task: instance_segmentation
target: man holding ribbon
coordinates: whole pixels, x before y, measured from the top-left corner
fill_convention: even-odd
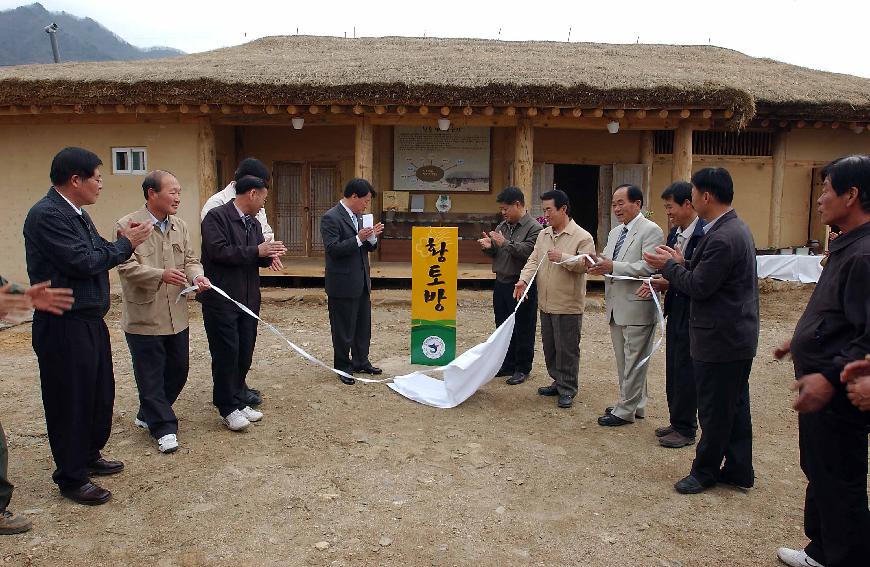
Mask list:
[[[268,194],[268,189],[262,179],[252,176],[244,176],[235,185],[236,197],[228,203],[210,210],[202,223],[202,258],[205,274],[212,283],[255,313],[259,313],[261,300],[259,268],[271,266],[274,258],[285,253],[286,249],[281,241],[265,241],[260,224],[255,215],[263,208]],[[211,289],[197,297],[202,303],[203,319],[212,358],[213,400],[225,425],[232,431],[244,431],[252,422],[262,420],[263,414],[248,405],[245,381],[251,365],[255,345],[258,321],[242,311],[234,304]]]
[[[149,223],[155,227],[150,235],[118,269],[122,288],[122,325],[131,355],[140,404],[135,421],[135,425],[149,430],[158,443],[160,453],[170,453],[177,450],[178,421],[172,407],[186,383],[189,367],[189,338],[187,301],[176,302],[179,293],[191,281],[201,291],[209,288],[209,280],[204,276],[202,265],[192,248],[190,234],[184,221],[176,215],[180,203],[181,187],[176,177],[169,172],[156,170],[147,175],[142,184],[145,201],[144,207],[118,220],[118,229],[130,222]]]
[[[622,222],[609,233],[607,245],[599,258],[594,263],[586,259],[589,273],[595,275],[616,276],[605,278],[605,302],[618,374],[619,394],[617,404],[605,409],[605,413],[597,419],[600,426],[623,426],[645,416],[647,400],[647,365],[644,359],[650,355],[653,346],[658,315],[655,302],[636,296],[636,279],[650,276],[656,270],[644,261],[642,254],[653,250],[665,242],[662,228],[642,215],[643,193],[639,187],[626,184],[617,187],[612,196],[613,214]]]
[[[703,229],[706,235],[700,240],[687,266],[681,251],[663,245],[653,252],[644,254],[644,258],[669,281],[669,286],[690,297],[690,314],[689,323],[690,347],[698,399],[698,416],[702,432],[690,474],[675,484],[675,489],[682,494],[700,493],[718,482],[746,488],[754,486],[754,470],[752,464],[752,430],[748,382],[759,334],[759,299],[754,241],[750,230],[731,207],[734,191],[731,176],[725,168],[704,168],[692,176],[692,203],[699,216],[707,222]]]
[[[514,289],[514,298],[519,301],[535,273],[538,295],[538,306],[541,318],[541,334],[547,371],[553,381],[550,385],[538,388],[538,394],[544,396],[558,396],[557,405],[561,408],[570,408],[578,391],[578,379],[580,359],[580,341],[586,291],[586,265],[578,255],[595,253],[593,236],[573,221],[568,212],[569,200],[565,192],[557,189],[541,194],[542,208],[549,226],[539,232],[534,248],[520,274]]]

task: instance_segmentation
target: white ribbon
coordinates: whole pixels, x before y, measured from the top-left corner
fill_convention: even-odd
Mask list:
[[[665,323],[663,310],[656,291],[652,286],[652,278],[643,278],[605,274],[605,276],[614,280],[622,280],[637,281],[645,283],[650,291],[657,310],[659,328],[661,333],[659,338],[656,342],[648,355],[640,361],[629,371],[626,374],[646,364],[655,352],[659,350],[665,337]]]
[[[291,348],[308,361],[324,368],[341,376],[367,383],[382,383],[392,380],[392,378],[376,379],[357,377],[340,370],[331,367],[292,342],[274,326],[260,318],[257,314],[241,303],[232,298],[220,288],[212,284],[210,288],[234,304],[245,313],[262,323],[275,335],[286,342]],[[185,295],[197,290],[199,286],[191,286],[181,291],[177,297],[176,304]]]

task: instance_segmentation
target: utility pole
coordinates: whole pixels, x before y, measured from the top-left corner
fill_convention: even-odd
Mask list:
[[[56,37],[56,33],[59,28],[55,22],[44,28],[44,31],[49,34],[53,56],[54,62],[59,64],[60,58],[58,45]]]

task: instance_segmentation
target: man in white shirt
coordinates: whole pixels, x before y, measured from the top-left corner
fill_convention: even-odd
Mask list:
[[[216,193],[209,198],[204,205],[201,212],[201,220],[203,220],[208,212],[214,208],[226,204],[236,197],[235,185],[238,180],[247,175],[252,175],[261,179],[268,185],[271,177],[268,168],[259,160],[255,158],[245,158],[239,165],[234,175],[234,180],[227,185],[224,189]],[[264,207],[256,214],[256,218],[262,226],[262,231],[264,238],[267,242],[274,240],[274,232],[272,228],[268,223],[266,213]]]

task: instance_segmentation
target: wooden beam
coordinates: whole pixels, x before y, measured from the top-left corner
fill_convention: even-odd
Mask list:
[[[780,128],[786,128],[788,125],[788,121],[784,120],[780,120],[778,124]]]
[[[353,106],[352,113],[358,116],[365,114],[365,108],[360,104],[356,104]]]
[[[165,113],[168,112],[168,105],[166,104],[161,103],[157,105],[157,111],[161,113]]]
[[[292,115],[296,115],[299,111],[296,105],[291,104],[287,106],[286,110],[287,114]]]
[[[507,116],[515,116],[516,114],[516,108],[513,106],[509,106],[505,108],[504,113]]]
[[[270,115],[274,115],[279,114],[280,110],[279,106],[275,105],[267,105],[265,108],[266,114]]]
[[[181,114],[185,114],[189,113],[190,109],[190,107],[186,104],[180,104],[179,107],[179,111]]]
[[[710,118],[712,115],[712,111],[709,109],[704,109],[702,112],[702,117],[706,119],[706,118]]]
[[[205,104],[204,103],[199,105],[199,109],[201,113],[206,114],[210,113],[210,106],[207,104]]]
[[[201,208],[205,201],[217,190],[216,167],[216,146],[214,130],[209,117],[202,117],[198,119],[198,165],[199,195],[200,201],[197,208]]]
[[[823,127],[823,125],[824,125],[822,121],[816,121],[813,125],[814,128],[819,129]]]
[[[796,123],[796,127],[799,128],[804,128],[806,125],[806,121],[802,120],[800,120]]]
[[[373,129],[370,119],[366,117],[357,118],[355,132],[355,147],[354,176],[371,181],[373,172],[374,152]]]
[[[692,145],[692,128],[691,124],[685,121],[681,121],[675,131],[673,153],[672,178],[672,182],[679,181],[687,181],[691,179],[692,171],[692,156],[693,152]]]
[[[831,123],[831,128],[834,129],[838,129],[840,125],[840,122],[836,121]]]
[[[234,111],[233,110],[232,106],[227,104],[223,104],[220,106],[220,110],[222,114],[230,114]]]
[[[727,119],[729,119],[733,117],[734,113],[733,111],[729,109],[724,112],[724,117]]]
[[[589,116],[597,118],[603,117],[604,113],[604,110],[600,108],[596,108],[587,113]]]
[[[583,111],[580,107],[576,107],[574,108],[573,108],[571,113],[573,117],[578,118],[582,116],[583,115]]]
[[[662,118],[663,119],[668,117],[669,111],[666,109],[661,109],[658,114],[660,118]]]
[[[626,115],[624,109],[617,109],[612,112],[612,115],[616,118],[622,118]]]
[[[762,119],[761,125],[764,129],[765,128],[769,127],[770,123],[770,120],[768,119],[764,119],[763,121]]]
[[[538,113],[538,109],[535,107],[529,107],[528,109],[527,107],[525,114],[529,117],[535,117]]]
[[[407,107],[404,105],[398,105],[396,108],[396,113],[400,116],[404,116],[407,112]]]
[[[635,112],[635,115],[637,119],[641,120],[645,119],[647,114],[646,110],[640,109]]]
[[[473,110],[471,106],[464,106],[462,110],[463,115],[467,116],[471,116],[473,114]]]
[[[374,108],[376,116],[377,115],[383,115],[385,114],[387,110],[386,106],[382,105],[378,105]]]
[[[771,197],[769,219],[768,247],[780,248],[781,243],[781,234],[782,204],[784,181],[786,154],[786,131],[782,130],[778,130],[774,135],[773,146],[773,170],[771,190]]]
[[[310,114],[315,115],[320,114],[321,110],[320,106],[316,105],[310,105],[308,110]]]
[[[115,107],[115,111],[120,114],[126,113],[127,110],[124,104],[116,104]],[[52,107],[52,111],[55,112],[54,107]]]
[[[495,109],[494,107],[490,105],[485,107],[482,112],[484,116],[493,116],[495,113]]]
[[[423,116],[427,115],[429,111],[429,107],[425,105],[421,105],[418,109],[419,114]]]
[[[683,119],[689,118],[691,114],[691,111],[687,109],[684,109],[680,111],[680,117]]]
[[[513,182],[515,186],[522,190],[526,203],[532,203],[533,181],[534,137],[534,127],[531,121],[527,119],[521,119],[517,125],[515,133],[515,153],[513,167]]]
[[[650,195],[652,191],[651,184],[651,177],[653,162],[655,157],[654,144],[654,132],[651,130],[645,130],[641,132],[640,145],[640,163],[646,166],[643,176],[643,182],[642,189],[644,193],[647,210],[652,210],[651,199]]]
[[[245,114],[253,114],[258,113],[258,108],[248,104],[244,104],[242,107],[242,112]]]
[[[552,107],[550,110],[550,115],[554,117],[559,116],[561,113],[561,109],[558,107]]]
[[[345,111],[343,109],[340,105],[336,105],[334,104],[330,106],[330,112],[333,114],[341,114]]]
[[[440,114],[445,117],[449,116],[451,111],[450,107],[448,106],[442,106],[440,109]]]

